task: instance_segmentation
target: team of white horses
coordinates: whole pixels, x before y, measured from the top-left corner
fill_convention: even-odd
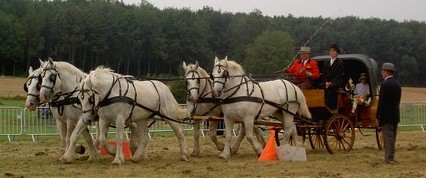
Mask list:
[[[112,164],[124,164],[124,156],[122,151],[123,133],[126,125],[131,129],[130,147],[132,154],[131,161],[138,162],[146,158],[146,148],[148,141],[149,124],[150,119],[159,117],[170,125],[178,139],[180,148],[180,160],[188,161],[188,155],[186,149],[186,141],[181,124],[183,120],[195,116],[218,116],[222,112],[226,131],[224,144],[219,142],[216,135],[217,122],[210,122],[210,138],[221,152],[219,157],[227,158],[236,153],[242,140],[245,136],[253,147],[257,155],[262,154],[263,146],[253,135],[257,130],[254,124],[256,119],[267,117],[272,115],[283,123],[285,143],[291,135],[297,137],[296,127],[293,121],[295,115],[297,114],[307,118],[311,117],[302,91],[292,83],[281,79],[265,82],[255,82],[247,75],[239,64],[226,58],[222,60],[215,58],[213,70],[210,75],[196,63],[187,65],[183,61],[183,67],[185,71],[185,80],[188,92],[187,109],[181,108],[167,86],[161,82],[152,80],[145,81],[133,80],[128,76],[114,73],[111,69],[101,66],[87,74],[69,63],[50,60],[44,62],[40,60],[40,66],[37,70],[29,69],[29,76],[25,85],[27,93],[26,107],[33,111],[41,103],[49,102],[60,133],[61,140],[66,150],[60,161],[70,164],[76,156],[77,142],[79,135],[82,133],[88,146],[89,157],[88,161],[96,161],[98,157],[98,150],[103,144],[110,154],[116,154]],[[200,152],[199,142],[200,120],[194,120],[194,147],[191,156],[199,156]],[[111,124],[116,126],[116,147],[107,144],[106,135]],[[232,146],[230,144],[234,123],[241,123],[239,136]],[[93,121],[97,121],[97,136],[94,143],[87,127]]]

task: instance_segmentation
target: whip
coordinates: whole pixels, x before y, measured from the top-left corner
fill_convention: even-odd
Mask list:
[[[332,22],[334,18],[337,14],[337,13],[341,13],[342,11],[340,8],[339,11],[334,15],[330,18],[329,18],[316,30],[304,44],[303,47],[307,46],[310,42],[324,26],[329,23],[331,24],[334,22]],[[295,55],[292,60],[286,68],[285,66],[285,69],[289,68],[294,62],[296,58],[300,53],[300,49]],[[278,70],[273,73],[280,73],[284,70]]]

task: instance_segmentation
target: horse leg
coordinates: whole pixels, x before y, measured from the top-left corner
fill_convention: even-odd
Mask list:
[[[219,151],[223,151],[224,147],[224,144],[218,141],[217,134],[218,122],[216,121],[212,121],[210,122],[209,123],[209,135],[211,140],[216,146]]]
[[[85,140],[88,145],[89,152],[89,156],[88,160],[89,162],[93,162],[97,160],[98,159],[98,155],[97,150],[95,146],[91,135],[87,127],[83,130],[83,133],[82,133]]]
[[[116,119],[116,152],[115,157],[112,163],[110,164],[117,165],[121,165],[123,162],[124,164],[124,156],[122,148],[123,136],[124,129],[125,125],[125,118],[123,117],[118,116]]]
[[[200,136],[200,125],[201,121],[195,121],[195,122],[193,130],[193,140],[194,138],[193,145],[193,150],[191,154],[191,156],[198,157],[199,157],[200,151],[200,142],[199,144]]]
[[[263,148],[266,144],[266,143],[262,135],[262,134],[256,126],[253,127],[254,134],[255,134],[257,139],[263,146]]]
[[[140,133],[139,133],[137,128],[138,128],[137,124],[133,122],[132,121],[129,125],[130,133],[130,148],[132,155],[134,155],[138,146],[139,139]]]
[[[106,123],[103,119],[99,119],[98,122],[98,127],[99,131],[97,131],[97,142],[99,142],[99,148],[104,147],[106,152],[110,155],[113,156],[115,156],[116,152],[116,147],[113,145],[108,144],[107,137],[106,139],[109,128],[110,125]]]
[[[239,149],[240,145],[246,134],[245,129],[243,124],[238,124],[240,128],[239,127],[238,133],[238,137],[236,141],[235,141],[231,147],[231,155],[233,155],[237,153]]]
[[[177,137],[179,142],[180,150],[181,153],[180,158],[181,161],[188,161],[186,146],[186,140],[182,130],[182,126],[179,123],[166,119],[166,122],[170,125]]]
[[[136,137],[139,146],[137,148],[131,159],[134,162],[138,162],[147,158],[146,152],[147,144],[149,139],[148,132],[149,132],[148,125],[149,120],[148,119],[144,119],[142,120],[137,122],[138,133],[139,137]],[[136,130],[135,131],[136,133]]]
[[[246,131],[246,137],[247,139],[251,144],[254,150],[258,156],[260,156],[263,150],[263,148],[260,142],[256,139],[254,139],[253,134],[253,132],[254,122],[251,122],[247,121],[243,123]]]
[[[283,113],[284,123],[284,134],[283,132],[284,139],[284,143],[289,143],[290,135],[293,136],[294,145],[299,146],[300,143],[299,142],[297,138],[298,137],[295,123],[294,122],[294,117],[291,115],[285,112]]]
[[[226,159],[230,157],[231,153],[230,154],[231,148],[230,144],[231,140],[233,128],[233,126],[235,123],[236,122],[230,119],[228,119],[225,115],[224,119],[225,125],[225,130],[226,134],[225,135],[224,148],[222,152],[219,156],[221,158],[222,158]]]
[[[56,119],[56,124],[60,135],[60,139],[62,144],[65,148],[64,150],[68,149],[67,148],[66,139],[67,131],[66,122],[65,122],[61,119]]]
[[[99,135],[101,134],[100,131],[99,121],[96,121],[95,124],[96,128],[96,132],[95,143],[94,143],[96,148],[99,149],[100,149],[100,144],[101,146],[99,139]]]
[[[75,155],[76,145],[79,135],[85,130],[83,129],[87,129],[87,125],[85,124],[84,123],[82,119],[79,119],[75,128],[72,132],[72,133],[69,139],[70,140],[69,145],[69,146],[66,150],[65,154],[63,155],[61,159],[63,163],[71,163]]]

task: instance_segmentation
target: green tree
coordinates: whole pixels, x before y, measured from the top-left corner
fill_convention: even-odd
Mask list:
[[[254,42],[249,45],[246,50],[247,54],[247,57],[244,63],[247,71],[246,72],[257,74],[270,74],[277,70],[279,70],[283,68],[287,65],[293,60],[294,50],[293,46],[293,41],[289,34],[281,31],[275,31],[267,30],[255,39]]]

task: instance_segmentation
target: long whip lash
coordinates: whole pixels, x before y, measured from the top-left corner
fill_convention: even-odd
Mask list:
[[[334,21],[334,17],[339,13],[340,15],[342,12],[342,11],[340,8],[339,11],[335,13],[332,17],[327,20],[316,30],[304,44],[303,46],[307,46],[310,42],[324,26],[328,23],[332,24],[333,22],[331,21]],[[300,51],[298,51],[295,55],[292,60],[286,68],[289,68],[294,62],[296,58],[300,53]],[[283,70],[278,70],[273,73],[281,73],[282,71]]]

